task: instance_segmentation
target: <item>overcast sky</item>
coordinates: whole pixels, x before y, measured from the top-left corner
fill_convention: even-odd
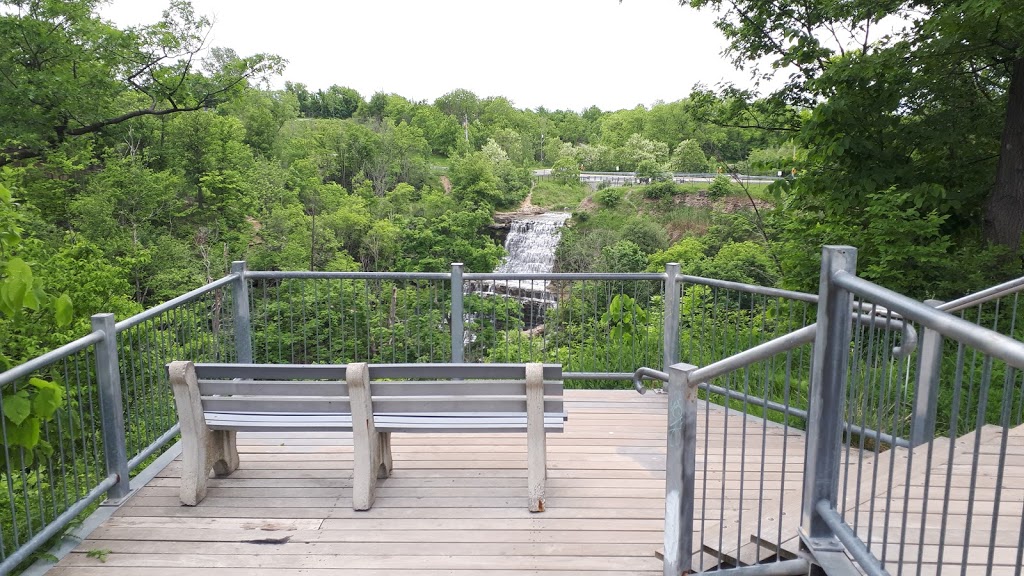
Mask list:
[[[712,87],[725,79],[750,86],[749,74],[738,71],[720,55],[726,42],[712,24],[713,14],[679,6],[677,0],[548,0],[333,0],[192,0],[195,11],[215,19],[211,44],[235,49],[241,55],[270,51],[289,61],[285,74],[274,82],[278,88],[287,80],[306,84],[312,91],[335,84],[356,88],[366,99],[376,91],[393,92],[413,100],[431,100],[456,88],[467,88],[481,97],[502,95],[519,107],[581,110],[593,104],[607,111],[685,98],[698,82]],[[103,17],[123,26],[155,22],[168,3],[160,0],[114,0],[100,11]]]

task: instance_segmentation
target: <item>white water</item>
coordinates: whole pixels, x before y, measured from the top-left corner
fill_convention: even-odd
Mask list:
[[[524,273],[535,274],[552,272],[562,227],[572,215],[567,213],[547,213],[534,216],[527,216],[512,222],[504,245],[508,254],[495,270],[494,273]],[[478,287],[479,291],[485,294],[500,294],[520,300],[523,304],[524,323],[527,328],[532,328],[543,322],[544,312],[557,304],[555,297],[547,291],[547,280],[497,280]]]
[[[512,222],[505,244],[508,255],[495,270],[496,273],[548,273],[552,271],[555,259],[555,250],[558,246],[562,225],[570,218],[571,214],[555,212],[526,217]]]

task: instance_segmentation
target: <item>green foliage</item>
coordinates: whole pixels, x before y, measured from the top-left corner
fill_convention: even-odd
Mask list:
[[[624,195],[624,191],[622,188],[612,187],[598,190],[595,196],[598,203],[605,208],[613,208],[618,206],[622,202]]]
[[[613,341],[618,342],[631,341],[637,338],[639,332],[646,327],[648,320],[648,313],[632,298],[625,294],[617,294],[613,298],[606,312],[601,316],[601,321],[610,327],[609,335]]]
[[[601,249],[601,267],[603,272],[624,273],[639,272],[645,268],[647,261],[646,254],[642,248],[630,240],[620,240]]]
[[[725,175],[718,175],[713,180],[708,187],[707,194],[709,198],[716,199],[720,199],[733,193],[735,188],[730,178]]]
[[[589,188],[577,180],[567,185],[560,184],[552,180],[543,179],[536,182],[531,194],[531,204],[551,210],[576,210],[589,193]]]
[[[700,173],[707,172],[709,168],[709,163],[706,155],[696,140],[689,139],[681,142],[676,146],[671,155],[669,165],[672,170],[677,172],[696,173]]]
[[[644,197],[651,199],[660,199],[673,196],[680,193],[681,189],[673,180],[667,179],[668,180],[657,181],[647,185],[643,189]]]
[[[580,168],[575,159],[571,157],[562,157],[555,162],[551,170],[551,175],[555,182],[564,185],[570,185],[579,182],[580,174]]]

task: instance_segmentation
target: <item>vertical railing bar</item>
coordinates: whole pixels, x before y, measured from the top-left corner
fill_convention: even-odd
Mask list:
[[[802,537],[806,545],[813,550],[843,550],[833,530],[817,510],[818,502],[826,502],[835,510],[837,502],[840,456],[843,428],[841,420],[843,416],[850,352],[852,320],[849,312],[852,301],[852,294],[833,283],[833,278],[841,273],[856,274],[857,249],[846,246],[824,246],[822,256],[817,323],[818,330],[809,403],[804,485],[802,508]]]
[[[971,534],[971,529],[977,483],[978,463],[980,455],[981,438],[987,410],[987,398],[991,382],[992,357],[986,355],[983,359],[981,381],[979,385],[979,393],[972,461],[970,486],[968,494],[968,506],[967,510],[964,542],[961,565],[966,570],[968,562]]]
[[[464,345],[466,340],[465,336],[464,283],[463,277],[464,271],[464,266],[461,262],[451,263],[451,291],[450,310],[451,322],[450,326],[451,334],[451,362],[460,363],[465,361]]]
[[[944,492],[943,505],[943,510],[948,510],[952,487],[952,468],[955,450],[955,442],[958,436],[958,427],[955,423],[959,420],[959,415],[963,385],[963,376],[965,353],[965,345],[958,342],[956,369],[954,380],[952,404],[950,410],[950,420],[952,424],[948,430],[949,440],[947,451],[947,469]],[[940,572],[943,564],[946,537],[949,514],[944,513],[941,518],[938,557],[936,565],[940,567]]]
[[[295,304],[294,287],[299,281],[298,279],[288,279],[287,307],[289,329],[288,334],[291,339],[287,344],[289,351],[288,359],[290,363],[296,363],[295,334],[295,312],[294,308]],[[284,336],[282,333],[282,340]]]
[[[64,445],[65,434],[63,422],[65,410],[58,410],[55,415],[55,420],[57,428],[57,434],[61,441],[57,443],[57,448],[59,452],[61,488],[62,494],[62,504],[64,509],[69,508],[68,491],[68,474],[66,453]],[[4,545],[2,539],[2,530],[0,530],[0,554],[3,554]],[[60,359],[61,364],[66,368],[67,358]],[[64,396],[65,406],[70,402],[70,397]],[[76,461],[72,459],[72,464]],[[51,374],[55,373],[51,370]],[[77,501],[77,493],[75,498]]]
[[[354,353],[350,356],[348,351],[347,338],[345,327],[347,315],[347,310],[345,304],[345,300],[346,282],[353,282],[342,279],[338,279],[339,289],[339,300],[338,304],[339,310],[339,328],[341,340],[341,344],[342,358],[339,359],[340,362],[348,362],[354,360]]]
[[[147,355],[141,359],[143,364],[141,368],[144,372],[142,379],[141,394],[147,398],[154,397],[153,391],[157,388],[157,366],[160,359],[173,360],[169,358],[161,358],[158,337],[157,320],[155,316],[131,329],[141,331],[139,338],[139,347],[147,350]],[[150,421],[156,411],[150,402],[144,402],[140,409],[143,417]],[[146,338],[146,345],[142,346],[142,338]]]
[[[372,332],[372,325],[374,313],[374,306],[371,301],[370,279],[363,280],[363,295],[365,306],[365,312],[364,316],[366,336],[366,353],[365,362],[373,362],[374,358],[374,350]],[[379,305],[379,301],[375,304]]]
[[[128,357],[129,368],[131,376],[131,388],[134,401],[133,404],[138,403],[141,398],[138,383],[138,377],[141,367],[136,365],[136,354],[142,349],[141,342],[137,342],[134,338],[138,331],[136,327],[133,327],[122,333],[127,341],[127,348],[126,353]],[[138,433],[132,435],[134,443],[131,449],[131,457],[139,453],[143,446],[139,441]],[[140,364],[142,359],[139,359]]]
[[[995,546],[999,520],[999,514],[1006,461],[1006,455],[1008,444],[1008,436],[1010,428],[1010,421],[1011,403],[1015,377],[1015,370],[1012,366],[1006,365],[1006,373],[1004,379],[1001,414],[1000,419],[1002,430],[1000,437],[1000,448],[993,502],[993,508],[987,560],[987,572],[991,573],[994,562]]]
[[[867,538],[865,542],[871,543],[874,530],[874,520],[876,508],[876,500],[874,496],[877,492],[879,465],[878,461],[882,451],[880,442],[876,441],[872,452],[871,474],[872,473],[869,503],[867,514]],[[876,409],[878,416],[878,429],[881,430],[884,417],[884,409],[885,403],[889,398],[889,388],[878,391]],[[861,457],[861,463],[858,469],[856,502],[855,511],[855,522],[859,522],[860,509],[863,462],[863,451]],[[890,364],[885,360],[883,351],[883,368],[880,377],[889,383],[892,379],[892,369]],[[880,346],[885,350],[889,345],[889,340],[886,336]],[[872,314],[876,311],[872,309]]]
[[[968,401],[966,405],[965,417],[969,417],[968,412],[972,411],[975,404],[974,391],[975,377],[977,370],[978,350],[972,348],[972,354],[970,376],[968,383]],[[982,307],[980,304],[976,307],[977,313],[975,320],[976,325],[981,325],[981,319]],[[959,422],[957,426],[959,430]],[[966,422],[964,424],[970,424]]]
[[[302,345],[301,349],[302,353],[302,363],[307,363],[309,357],[308,342],[309,320],[309,305],[307,302],[307,294],[309,290],[308,285],[309,280],[304,278],[301,283],[300,298],[301,313],[302,333]]]
[[[846,410],[843,418],[843,422],[853,422],[859,419],[859,423],[862,429],[867,429],[866,414],[866,394],[862,394],[860,402],[856,403],[854,397],[858,388],[858,367],[864,354],[863,333],[866,328],[863,324],[853,323],[853,349],[846,403]],[[848,492],[852,443],[852,433],[846,433],[843,437],[841,449],[845,452],[845,458],[841,466],[842,484],[842,491],[838,501],[843,507],[847,501]],[[854,520],[851,524],[856,531],[858,517],[856,507],[854,513]],[[859,405],[860,415],[851,414],[851,407]],[[855,297],[854,309],[860,309],[864,302],[858,303]],[[868,347],[870,350],[870,342],[874,335],[873,329],[868,336]],[[859,438],[860,447],[863,448],[864,436],[862,433]],[[865,393],[867,386],[859,386]],[[844,510],[840,508],[839,512],[845,517]],[[873,304],[869,315],[875,311]]]
[[[321,306],[320,295],[319,280],[312,280],[313,290],[313,307],[312,312],[314,320],[314,337],[316,345],[315,347],[316,351],[314,355],[315,362],[319,363],[330,362],[329,358],[326,362],[321,354],[324,349],[329,350],[329,343],[326,347],[321,345],[321,337],[320,333],[321,323],[321,312],[327,308]]]
[[[14,545],[16,550],[21,544],[21,540],[19,528],[19,517],[15,503],[16,501],[12,470],[10,469],[11,455],[11,451],[6,428],[6,418],[0,416],[0,436],[3,440],[4,462],[7,463],[5,472],[6,482],[8,490],[8,500],[10,507],[13,531]],[[0,408],[3,407],[2,395],[0,397]],[[13,391],[17,391],[16,384]],[[0,549],[1,552],[6,549]]]
[[[112,500],[121,499],[129,493],[129,474],[127,463],[125,437],[124,414],[114,314],[97,314],[92,317],[92,331],[103,331],[104,339],[96,343],[96,368],[97,388],[100,395],[100,416],[102,420],[102,427],[105,466],[107,475],[116,474],[119,480],[107,493],[107,497]]]
[[[766,462],[767,458],[768,412],[765,408],[761,413],[761,437],[759,481],[756,532],[757,541],[762,542],[762,527],[764,512],[764,491]],[[766,359],[770,365],[767,369],[763,368],[762,398],[766,406],[769,396],[769,389],[771,385],[771,379],[774,375],[775,369],[774,362],[776,355]],[[762,296],[761,333],[767,333],[766,319],[768,312],[767,296]],[[778,316],[778,299],[774,300],[776,305],[773,316]],[[780,500],[784,492],[784,482],[780,487]]]
[[[889,525],[892,514],[891,504],[893,485],[896,472],[895,468],[896,458],[890,455],[886,489],[885,518],[883,523],[881,553],[879,557],[880,562],[884,567],[888,555]],[[909,370],[906,363],[901,362],[897,364],[897,380],[902,379],[904,369]],[[894,431],[897,427],[898,411],[893,411],[892,420],[892,427]],[[871,517],[873,515],[874,499],[872,499]],[[883,398],[888,401],[888,393]]]
[[[863,379],[864,400],[861,404],[861,425],[863,429],[868,429],[867,414],[871,398],[870,392],[875,388],[876,379],[880,379],[881,373],[888,371],[876,366],[875,369],[869,371],[870,375]],[[863,463],[865,455],[865,449],[866,435],[860,434],[856,480],[856,502],[859,503],[861,499],[861,490],[863,475]],[[879,381],[878,392],[878,407],[876,423],[872,427],[882,431],[884,397],[888,396]],[[877,332],[873,328],[870,332],[867,353],[867,357],[872,364],[878,353]],[[860,519],[860,505],[854,507],[854,522],[852,527],[856,532]],[[880,451],[880,442],[875,440],[873,450],[876,469],[878,455]],[[887,331],[881,345],[885,348],[889,345]],[[869,519],[867,528],[869,536],[867,541],[870,542],[870,535],[873,527]],[[874,316],[878,306],[872,303],[872,308],[869,313]],[[872,499],[870,510],[873,516],[874,499]],[[888,363],[882,361],[882,367],[888,367]],[[885,377],[885,381],[890,381],[891,377]],[[848,459],[847,467],[851,466]],[[844,502],[846,501],[844,487]]]

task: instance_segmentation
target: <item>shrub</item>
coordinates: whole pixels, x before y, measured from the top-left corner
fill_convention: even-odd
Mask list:
[[[608,188],[598,191],[595,196],[599,204],[607,208],[614,208],[620,204],[624,197],[624,192],[622,188],[617,187],[615,188]]]
[[[644,187],[644,197],[652,199],[659,199],[673,196],[680,191],[679,187],[671,180],[665,180],[652,183]]]
[[[734,188],[730,178],[725,175],[717,175],[711,183],[708,190],[708,197],[715,199],[723,198],[731,193]]]

